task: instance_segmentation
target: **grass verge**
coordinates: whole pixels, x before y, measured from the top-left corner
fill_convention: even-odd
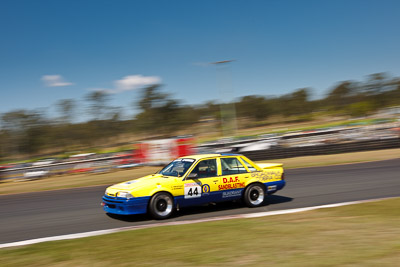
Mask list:
[[[158,171],[161,167],[138,167],[138,168],[113,171],[108,173],[92,174],[75,174],[58,176],[54,176],[37,180],[25,181],[8,181],[0,184],[0,195],[4,194],[8,194],[32,192],[50,190],[73,188],[100,185],[107,185],[141,177]]]
[[[113,172],[101,174],[78,174],[72,175],[56,176],[38,180],[17,182],[11,181],[0,183],[0,195],[5,194],[23,193],[49,190],[53,190],[71,188],[100,185],[107,185],[141,177],[148,174],[154,173],[160,169],[160,167],[141,167],[129,170],[121,170]],[[400,158],[400,149],[390,149],[371,151],[316,156],[312,156],[272,160],[262,161],[265,162],[279,162],[284,164],[285,169],[307,167],[325,166],[332,165],[363,162]]]
[[[285,168],[297,168],[310,167],[325,166],[343,164],[356,163],[365,162],[386,160],[400,158],[400,148],[396,148],[392,149],[389,149],[370,151],[354,152],[350,153],[334,154],[327,155],[309,156],[300,157],[283,159],[271,160],[283,163]]]
[[[73,240],[42,243],[25,247],[4,249],[0,250],[0,260],[4,266],[151,266],[159,265],[164,266],[254,266],[258,265],[305,266],[397,266],[400,258],[400,198],[387,200],[286,215],[273,216],[251,219],[240,219],[175,226],[166,226]]]

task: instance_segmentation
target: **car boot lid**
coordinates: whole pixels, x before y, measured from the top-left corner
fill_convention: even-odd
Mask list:
[[[257,164],[260,168],[265,169],[273,168],[277,167],[281,167],[284,165],[281,163],[259,163]]]

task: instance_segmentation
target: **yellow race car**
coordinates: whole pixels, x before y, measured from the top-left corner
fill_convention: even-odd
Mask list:
[[[266,195],[272,194],[281,189],[285,186],[283,164],[268,163],[256,164],[243,155],[233,154],[206,154],[181,157],[171,162],[158,172],[141,178],[117,184],[107,188],[102,203],[103,208],[107,213],[123,215],[141,214],[149,212],[155,219],[167,219],[177,208],[233,200],[242,199],[247,206],[254,207],[262,205]]]

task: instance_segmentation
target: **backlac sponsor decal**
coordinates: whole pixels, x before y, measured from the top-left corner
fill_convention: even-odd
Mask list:
[[[241,191],[243,190],[234,190],[230,191],[224,191],[222,194],[222,198],[236,197],[241,196]]]

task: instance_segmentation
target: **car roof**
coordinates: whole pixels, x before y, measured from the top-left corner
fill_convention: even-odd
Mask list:
[[[242,156],[239,154],[222,153],[220,154],[204,154],[190,155],[182,157],[179,158],[189,158],[197,160],[205,158],[215,157],[228,156]]]

